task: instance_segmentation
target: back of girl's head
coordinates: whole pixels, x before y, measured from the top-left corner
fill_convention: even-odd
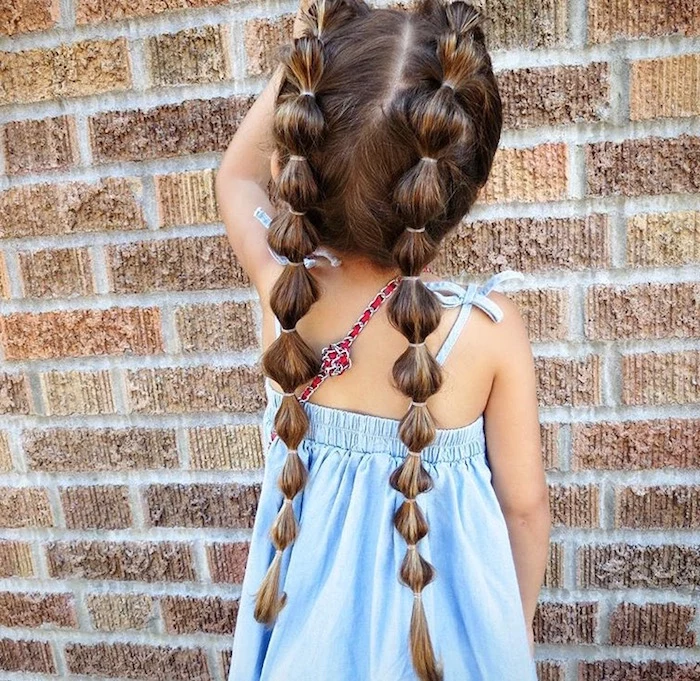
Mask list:
[[[263,354],[263,371],[285,391],[273,423],[288,452],[278,482],[285,499],[269,533],[277,550],[257,595],[255,618],[271,625],[287,599],[279,589],[283,551],[293,543],[299,530],[291,500],[304,488],[308,473],[297,451],[309,427],[308,415],[293,392],[320,372],[321,361],[296,330],[296,325],[322,293],[318,281],[302,260],[319,246],[366,258],[371,263],[400,270],[399,282],[387,303],[388,320],[409,342],[391,370],[395,386],[412,401],[399,425],[398,436],[406,446],[406,457],[388,481],[405,498],[394,516],[394,525],[408,548],[397,575],[414,593],[409,642],[413,665],[421,681],[440,681],[444,674],[434,652],[421,597],[423,589],[436,577],[435,568],[419,554],[416,544],[428,534],[428,523],[415,497],[432,489],[432,480],[420,453],[435,438],[435,425],[425,401],[442,387],[442,371],[424,341],[438,326],[442,312],[437,297],[417,276],[436,255],[441,242],[470,209],[489,174],[501,133],[501,104],[477,9],[458,0],[447,5],[438,0],[423,0],[416,10],[372,9],[359,0],[315,0],[304,16],[305,32],[282,51],[283,74],[273,117],[275,152],[280,169],[271,196],[280,207],[268,230],[269,247],[289,259],[270,293],[270,306],[283,331]]]

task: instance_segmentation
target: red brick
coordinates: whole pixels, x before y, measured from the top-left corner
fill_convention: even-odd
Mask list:
[[[597,62],[585,65],[570,65],[547,67],[530,67],[521,69],[498,71],[496,75],[503,105],[503,129],[518,129],[536,126],[548,126],[604,120],[607,116],[610,96],[609,69],[607,62]]]
[[[550,508],[553,526],[595,528],[600,526],[599,508],[600,504],[599,497],[599,489],[597,485],[557,485],[551,484],[549,488]]]
[[[639,470],[668,468],[673,469],[700,468],[700,451],[697,446],[700,436],[700,419],[657,419],[633,421],[585,423],[572,423],[572,470],[594,469],[599,470]]]
[[[226,635],[231,635],[234,630],[238,609],[238,600],[209,597],[165,596],[160,599],[161,610],[165,626],[165,631],[169,634],[195,634],[200,633]]]
[[[212,581],[216,583],[224,583],[241,584],[244,578],[249,552],[249,542],[233,542],[231,543],[217,543],[211,544],[206,547],[207,560]]]
[[[151,582],[179,582],[194,581],[195,575],[191,547],[185,543],[136,541],[130,542],[86,541],[51,541],[44,545],[49,576],[58,579],[86,579]]]
[[[61,184],[36,184],[16,186],[0,193],[0,238],[19,238],[84,232],[146,229],[139,198],[142,190],[140,180],[129,178],[105,178],[95,183],[76,182]]]
[[[671,353],[659,353],[653,352],[622,355],[622,404],[629,405],[672,404],[688,404],[700,402],[700,350],[690,350]]]
[[[695,606],[672,603],[646,603],[642,605],[631,603],[619,603],[610,616],[610,641],[612,645],[627,646],[692,647],[696,646],[696,634],[691,629],[696,610]]]
[[[54,521],[47,492],[45,488],[19,487],[0,487],[0,527],[5,528],[42,527],[54,527]]]
[[[67,529],[118,529],[129,528],[132,523],[128,487],[123,485],[84,486],[65,488],[60,489],[61,502]]]
[[[126,391],[130,413],[148,413],[152,414],[210,412],[233,412],[254,413],[264,408],[265,400],[263,376],[259,365],[251,366],[242,365],[234,367],[202,366],[129,370],[126,374]]]
[[[106,309],[65,310],[42,312],[17,312],[0,317],[0,339],[7,360],[47,359],[51,358],[131,354],[140,355],[161,353],[163,349],[161,330],[160,310],[156,308],[123,308],[113,307]]]
[[[3,637],[0,641],[0,670],[15,672],[20,672],[42,674],[56,674],[57,671],[50,642],[23,639],[15,640]]]
[[[197,484],[174,484],[150,485],[144,490],[145,514],[149,525],[155,527],[196,527],[219,528],[237,528],[252,529],[259,499],[260,488],[258,484],[246,485],[235,483],[228,484],[218,483],[199,483]]]
[[[68,593],[14,592],[1,592],[0,597],[0,625],[7,627],[27,627],[32,628],[53,627],[77,628],[78,624],[73,595]]]
[[[606,285],[593,285],[588,288],[585,303],[585,337],[592,339],[628,339],[688,338],[700,336],[700,282],[677,282],[673,283],[643,283],[622,287]]]
[[[122,91],[131,88],[131,72],[128,48],[126,38],[119,37],[113,40],[86,40],[70,44],[64,43],[49,49],[40,48],[13,52],[0,52],[0,104],[25,103],[101,94],[113,91]]]
[[[562,664],[547,660],[537,660],[536,663],[537,677],[539,681],[565,681],[565,670]]]
[[[693,546],[685,546],[672,544],[647,546],[619,544],[585,545],[578,548],[577,555],[577,586],[585,588],[607,588],[611,589],[632,588],[676,589],[696,586],[700,577],[700,548]]]
[[[700,663],[683,663],[668,661],[654,661],[638,662],[615,660],[598,660],[600,661],[578,663],[578,681],[662,681],[697,681],[700,677]]]
[[[52,170],[64,170],[79,164],[80,156],[75,127],[75,119],[71,116],[59,116],[58,117],[35,120],[10,121],[3,126],[3,145],[5,157],[5,171],[7,175],[41,172]]]
[[[73,248],[49,249],[18,253],[19,266],[22,279],[22,292],[25,297],[54,298],[58,297],[87,296],[95,292],[92,268],[92,260],[86,247]]]
[[[591,644],[595,642],[597,626],[597,618],[598,604],[593,602],[574,603],[540,602],[537,607],[533,624],[533,631],[536,643],[543,644]]]
[[[548,559],[543,582],[544,588],[564,588],[564,558],[565,548],[563,544],[555,542],[549,542]]]
[[[700,7],[694,2],[670,2],[666,0],[646,0],[639,2],[632,0],[588,0],[588,42],[598,43],[623,38],[638,38],[671,35],[700,35]]]
[[[207,290],[250,287],[250,281],[242,268],[225,236],[209,236],[205,237],[188,237],[113,245],[107,247],[106,253],[110,290],[119,293],[134,293],[138,292]]]
[[[655,529],[700,529],[700,486],[665,485],[645,487],[638,486],[628,487],[615,487],[615,526],[624,528]]]
[[[117,161],[135,161],[199,153],[224,151],[256,97],[250,95],[187,101],[180,104],[168,104],[147,110],[113,111],[95,114],[89,117],[89,129],[94,161],[98,163]]]
[[[50,29],[56,25],[60,15],[59,0],[14,0],[0,6],[0,34],[12,36],[18,34]]]
[[[110,643],[104,642],[92,645],[80,643],[69,643],[65,645],[64,650],[68,671],[73,674],[131,678],[136,679],[155,679],[163,681],[211,681],[206,652],[199,648],[179,648],[116,642]]]
[[[170,429],[153,429],[137,427],[117,428],[102,428],[63,428],[29,429],[22,432],[23,447],[28,469],[52,472],[81,471],[108,471],[173,469],[179,467],[175,431]]]
[[[534,357],[538,381],[538,401],[543,406],[553,406],[557,405],[578,406],[596,405],[601,403],[600,366],[600,358],[596,355],[592,355],[579,359],[571,359],[555,357]]]
[[[651,137],[643,139],[630,139],[619,142],[606,141],[587,144],[585,148],[587,183],[586,194],[590,196],[606,196],[615,195],[634,196],[676,193],[697,193],[700,189],[700,178],[694,169],[700,164],[700,138],[682,134],[674,138]]]

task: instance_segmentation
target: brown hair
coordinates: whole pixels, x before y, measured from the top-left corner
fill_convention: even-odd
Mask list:
[[[263,355],[263,372],[278,383],[285,393],[274,419],[274,428],[289,450],[278,482],[285,499],[269,533],[277,551],[256,597],[255,619],[271,626],[287,598],[279,589],[282,553],[296,538],[298,527],[291,502],[306,484],[307,471],[296,450],[308,430],[308,416],[293,392],[320,371],[320,361],[294,328],[321,294],[313,275],[303,264],[303,258],[322,245],[341,253],[360,254],[381,267],[398,267],[403,277],[387,305],[390,323],[410,342],[394,364],[392,374],[396,387],[412,401],[399,426],[399,437],[408,449],[404,461],[390,476],[390,484],[405,497],[393,520],[408,547],[397,576],[415,595],[410,627],[410,649],[415,670],[422,681],[437,681],[443,678],[442,665],[436,660],[420,594],[435,577],[434,567],[419,554],[416,545],[430,529],[414,498],[431,489],[433,482],[421,459],[421,451],[435,438],[435,425],[425,401],[441,388],[442,370],[423,342],[440,324],[440,302],[417,276],[436,256],[440,243],[466,215],[488,177],[501,134],[501,101],[485,42],[480,11],[459,0],[446,5],[442,0],[423,0],[410,11],[391,8],[371,9],[361,0],[315,0],[303,15],[304,34],[285,46],[281,58],[283,73],[274,113],[273,136],[281,170],[272,187],[271,199],[283,208],[273,217],[267,237],[270,247],[290,260],[271,291],[270,305],[284,330]]]

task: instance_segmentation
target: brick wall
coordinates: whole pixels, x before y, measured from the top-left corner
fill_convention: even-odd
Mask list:
[[[294,4],[217,0],[7,0],[0,9],[0,352],[0,674],[5,679],[100,678],[224,681],[263,462],[259,428],[263,399],[255,296],[227,244],[214,200],[213,179],[222,152],[270,70],[275,43],[289,35]],[[527,272],[527,282],[512,294],[524,312],[534,346],[554,527],[549,570],[535,624],[542,681],[699,680],[700,484],[700,3],[659,0],[483,0],[491,20],[489,36],[505,106],[505,132],[492,177],[470,221],[451,239],[436,268],[455,278],[511,267]]]

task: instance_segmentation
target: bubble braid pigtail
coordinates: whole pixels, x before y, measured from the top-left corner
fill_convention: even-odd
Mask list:
[[[287,595],[280,591],[281,567],[283,551],[295,541],[299,528],[292,504],[294,498],[306,485],[308,472],[298,453],[298,448],[308,429],[308,417],[294,391],[310,380],[320,371],[321,361],[296,330],[297,324],[319,297],[320,290],[315,278],[302,261],[319,246],[319,236],[308,210],[321,199],[321,193],[309,158],[322,142],[326,129],[323,111],[316,97],[316,91],[323,75],[326,32],[339,15],[347,14],[347,0],[320,0],[306,10],[304,35],[293,40],[282,59],[284,68],[273,119],[273,134],[283,167],[271,191],[289,207],[274,216],[267,234],[268,243],[273,250],[289,259],[270,294],[270,307],[280,323],[281,332],[262,357],[263,372],[281,386],[284,394],[274,420],[274,429],[287,448],[287,456],[277,482],[285,498],[269,532],[276,552],[256,594],[254,618],[271,627],[286,602]]]
[[[441,306],[434,293],[423,284],[418,275],[436,255],[438,242],[431,237],[431,223],[437,223],[455,187],[476,196],[478,184],[460,174],[451,158],[451,147],[473,128],[459,92],[469,88],[464,82],[473,76],[476,66],[460,51],[463,38],[469,36],[474,19],[469,12],[463,12],[462,2],[441,9],[445,33],[438,40],[437,46],[443,80],[428,88],[423,85],[405,90],[397,96],[390,109],[390,123],[400,139],[413,139],[419,159],[399,180],[393,194],[394,204],[406,227],[398,238],[393,251],[394,259],[402,274],[400,285],[388,303],[388,317],[393,326],[407,338],[409,345],[393,365],[392,374],[396,387],[411,399],[411,405],[399,425],[399,437],[407,448],[407,455],[390,477],[390,485],[406,497],[394,515],[394,526],[406,542],[407,549],[399,570],[399,580],[414,591],[409,640],[413,666],[421,681],[442,681],[444,677],[443,663],[436,660],[422,599],[422,590],[437,577],[435,569],[420,553],[417,545],[428,533],[429,527],[424,514],[416,501],[417,496],[432,489],[433,481],[422,460],[422,451],[435,437],[435,424],[425,401],[440,389],[443,379],[441,367],[425,345],[426,338],[438,327],[441,317]]]

